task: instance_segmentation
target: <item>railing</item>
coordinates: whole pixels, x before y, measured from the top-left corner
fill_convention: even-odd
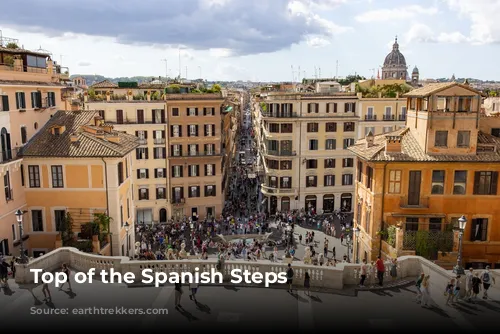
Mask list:
[[[373,120],[373,121],[377,120],[377,115],[365,115],[365,120]]]
[[[0,63],[0,69],[3,70],[20,72],[35,73],[45,74],[48,73],[47,68],[42,68],[32,67],[25,65],[21,65],[23,66],[8,64],[4,63]]]
[[[287,151],[269,150],[265,150],[264,154],[266,155],[279,156],[296,156],[296,151]]]
[[[294,118],[299,117],[298,113],[294,112],[288,112],[284,113],[280,112],[265,112],[263,111],[261,112],[263,117],[274,118]]]
[[[60,268],[63,263],[77,271],[87,272],[94,267],[98,276],[101,271],[109,272],[112,268],[115,272],[125,273],[129,272],[134,274],[136,278],[141,278],[143,269],[151,269],[156,272],[172,273],[189,272],[194,272],[197,267],[203,272],[217,271],[217,259],[200,260],[190,255],[188,259],[182,260],[137,261],[122,257],[100,256],[79,251],[75,248],[62,247],[33,260],[26,264],[16,264],[16,280],[17,284],[28,284],[34,282],[34,274],[29,269],[42,269],[46,271],[52,271]],[[361,272],[360,264],[352,264],[342,263],[335,266],[315,266],[299,261],[291,261],[294,272],[293,285],[303,286],[305,272],[309,273],[311,287],[340,290],[347,285],[355,285],[359,283]],[[397,275],[399,279],[408,279],[413,280],[422,273],[431,276],[432,290],[432,296],[441,296],[443,288],[454,275],[450,272],[421,257],[415,256],[404,256],[397,259]],[[225,276],[229,276],[232,270],[237,269],[263,273],[271,272],[278,273],[287,271],[287,263],[273,262],[266,260],[252,261],[230,260],[225,262],[220,271]],[[369,264],[367,274],[367,283],[376,283],[376,267]],[[387,261],[385,265],[385,277],[390,276],[391,262]]]
[[[151,120],[147,120],[140,122],[139,122],[135,120],[127,120],[129,119],[119,122],[115,120],[105,120],[105,124],[118,125],[128,125],[147,124],[151,124],[162,125],[167,124],[166,119],[165,122]]]
[[[154,140],[154,144],[156,145],[165,144],[165,139],[163,138],[155,138]]]
[[[220,152],[210,151],[197,151],[195,152],[190,151],[186,152],[174,152],[169,154],[169,157],[191,157],[210,156],[221,156],[221,154]]]
[[[21,149],[21,147],[20,147],[9,150],[3,151],[0,152],[0,164],[9,162],[17,160],[21,158],[22,157],[18,156],[19,153]]]
[[[383,118],[383,120],[386,121],[394,121],[396,119],[395,115],[385,115],[384,113]]]
[[[171,198],[170,201],[172,204],[183,204],[185,203],[185,199],[183,198]]]
[[[265,192],[269,194],[291,194],[295,193],[295,190],[291,188],[277,188],[271,187],[267,185],[263,184],[261,184],[261,189]]]
[[[406,115],[398,115],[398,120],[401,121],[406,121]]]
[[[141,138],[138,139],[138,144],[141,145],[147,145],[147,139]]]
[[[404,196],[400,198],[400,208],[429,208],[429,198],[427,197],[410,198],[406,196]]]

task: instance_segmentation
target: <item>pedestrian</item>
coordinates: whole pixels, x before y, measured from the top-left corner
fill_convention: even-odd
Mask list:
[[[302,244],[302,234],[299,234],[299,243]]]
[[[367,275],[367,269],[368,271],[367,264],[367,260],[365,259],[363,259],[362,264],[360,268],[360,282],[359,284],[360,288],[364,288],[365,287],[364,285]]]
[[[428,275],[426,275],[423,280],[421,286],[422,297],[421,302],[421,306],[424,307],[430,307],[429,300],[430,302],[430,284],[429,279],[430,281],[430,276]]]
[[[175,294],[175,308],[178,309],[183,307],[180,305],[181,299],[181,297],[183,293],[182,286],[181,282],[179,282],[174,284]]]
[[[377,276],[379,282],[379,286],[383,286],[383,282],[385,271],[385,265],[380,255],[377,258],[376,264]]]
[[[474,276],[472,279],[472,295],[471,300],[473,299],[477,299],[478,294],[480,293],[481,287],[481,280],[479,277],[479,273],[477,272],[475,272]]]
[[[8,269],[10,266],[5,260],[3,257],[0,257],[0,279],[1,287],[7,287],[8,285]]]
[[[495,283],[495,279],[491,274],[489,270],[491,268],[488,266],[486,266],[485,270],[481,275],[481,280],[483,284],[483,289],[484,289],[482,298],[486,300],[488,297],[488,289],[490,288],[491,284],[493,284]]]
[[[294,292],[293,291],[292,286],[293,282],[294,272],[292,268],[290,262],[288,265],[288,269],[286,274],[287,278],[287,283],[289,288],[288,291],[290,293]]]
[[[326,259],[328,256],[328,244],[326,241],[324,246],[323,253],[323,254]]]
[[[304,277],[304,287],[306,291],[307,296],[310,296],[310,276],[308,272],[306,270]]]
[[[426,274],[422,273],[417,280],[416,283],[417,294],[416,299],[417,304],[420,304],[422,301],[422,283],[425,277],[425,275]]]
[[[59,290],[63,290],[63,287],[65,283],[68,283],[69,289],[69,291],[72,291],[71,281],[70,278],[71,272],[67,264],[64,263],[62,266],[62,271],[65,275],[65,277],[60,287],[59,286]]]
[[[333,259],[336,259],[336,247],[334,246],[333,245],[332,254]]]
[[[47,282],[43,282],[42,287],[42,292],[44,296],[44,301],[49,302],[53,301],[52,300],[51,297],[51,293],[49,289],[49,286]],[[44,271],[43,271],[44,273],[46,272]]]
[[[465,286],[466,292],[465,297],[469,303],[472,299],[473,291],[472,292],[473,288],[472,280],[474,276],[473,269],[474,268],[469,268],[469,270],[466,275],[465,280]]]
[[[395,257],[393,260],[392,258],[391,264],[390,273],[392,280],[396,280],[397,278],[397,260]]]
[[[191,293],[189,297],[190,297],[190,299],[195,301],[196,303],[197,301],[196,296],[198,288],[198,283],[197,283],[193,281],[193,282],[190,283],[190,287]]]
[[[447,306],[451,304],[449,303],[453,303],[454,295],[455,283],[455,279],[451,279],[446,286],[445,291],[445,296],[447,296],[446,304]]]

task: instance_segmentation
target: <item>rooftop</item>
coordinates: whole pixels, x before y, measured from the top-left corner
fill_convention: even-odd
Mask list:
[[[63,84],[58,82],[40,81],[31,81],[11,80],[2,80],[4,79],[0,80],[0,85],[15,85],[36,86],[67,86]]]
[[[374,136],[373,146],[367,148],[366,139],[359,140],[353,145],[347,148],[352,152],[364,160],[376,162],[378,161],[407,162],[500,162],[500,139],[485,133],[479,131],[477,145],[479,150],[480,145],[492,146],[496,146],[497,149],[493,151],[479,152],[475,154],[458,154],[454,155],[442,154],[426,154],[417,141],[409,129],[405,128],[396,131]],[[386,136],[401,136],[401,153],[394,153],[386,154],[385,151]]]
[[[99,82],[98,82],[90,86],[89,88],[118,88],[118,85],[108,80],[104,80]]]
[[[55,157],[82,158],[121,157],[127,154],[138,146],[137,139],[135,136],[116,131],[109,127],[96,125],[96,118],[99,119],[99,115],[97,111],[61,111],[57,112],[35,136],[23,147],[21,155],[25,157]],[[54,128],[59,128],[58,135],[54,134]]]
[[[457,86],[468,90],[476,94],[480,95],[485,96],[485,94],[479,91],[474,89],[467,84],[460,84],[454,81],[453,82],[449,82],[431,83],[424,86],[420,88],[415,89],[405,94],[404,97],[427,97],[435,94],[446,89]]]

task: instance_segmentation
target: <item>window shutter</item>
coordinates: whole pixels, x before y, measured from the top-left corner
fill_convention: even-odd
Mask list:
[[[149,176],[149,169],[146,169],[146,177],[148,180]]]
[[[215,136],[215,124],[213,124],[211,125],[212,131],[212,136]]]
[[[139,137],[139,131],[135,131],[135,136],[138,137]]]
[[[328,185],[327,184],[327,175],[324,175],[324,186]]]
[[[173,130],[174,128],[172,124],[170,127],[170,137],[173,137],[174,131]]]
[[[345,103],[344,106],[344,112],[348,112],[349,104],[350,103]]]
[[[149,189],[146,189],[146,199],[149,200]]]
[[[200,197],[200,186],[197,186],[196,190],[197,188],[197,197]]]
[[[195,108],[195,115],[198,116],[198,108]]]
[[[213,164],[212,165],[212,169],[214,177],[216,174],[215,166],[217,165]]]
[[[155,109],[151,110],[152,120],[153,123],[156,123],[155,114],[155,110],[153,110]]]
[[[200,175],[199,166],[200,165],[196,165],[196,171],[198,177]]]
[[[207,134],[207,125],[204,125],[204,135],[206,138]]]
[[[188,177],[191,177],[192,175],[191,171],[191,167],[189,164],[188,169]]]
[[[209,166],[205,164],[204,167],[204,176],[207,176],[207,166]]]
[[[157,151],[155,147],[153,150],[153,158],[156,159],[158,158]]]
[[[216,196],[216,185],[213,185],[213,196]]]
[[[356,111],[356,103],[352,103],[352,112],[355,113]]]
[[[165,139],[165,130],[163,130],[161,131],[162,139]]]
[[[163,170],[163,176],[165,179],[166,175],[166,168],[161,169]]]
[[[32,108],[35,108],[36,107],[35,103],[36,104],[35,92],[31,92],[31,104]]]
[[[145,159],[148,159],[149,157],[149,148],[145,148]]]
[[[136,173],[137,171],[137,179],[140,179],[140,169],[137,169]]]
[[[478,219],[472,219],[471,227],[470,240],[471,241],[475,241],[476,239],[476,230],[478,223]]]
[[[293,104],[289,104],[289,109],[290,113],[293,113]]]
[[[204,107],[203,110],[203,114],[205,117],[206,113],[206,109],[208,109]]]
[[[182,166],[180,166],[180,177],[183,177],[184,167]]]
[[[136,159],[140,159],[140,157],[139,150],[141,149],[137,148],[136,151]]]
[[[180,188],[181,192],[181,198],[184,198],[184,187],[182,187]]]
[[[479,194],[480,180],[480,172],[475,172],[474,175],[474,179],[473,194]]]
[[[307,112],[310,113],[311,113],[311,104],[309,103],[307,108]]]
[[[498,187],[498,172],[493,172],[492,175],[491,186],[491,190],[490,194],[493,195],[497,195]]]
[[[161,123],[165,123],[165,110],[162,109],[161,112]]]
[[[332,112],[337,113],[337,103],[334,103],[334,111]]]
[[[157,178],[158,176],[158,172],[156,168],[154,170],[154,177]]]
[[[179,137],[182,137],[183,136],[182,131],[183,128],[182,125],[179,125]]]
[[[481,230],[481,241],[487,241],[488,222],[488,219],[484,218],[482,219]]]
[[[199,125],[195,125],[195,136],[198,137],[198,133]]]
[[[166,155],[166,148],[164,147],[162,147],[162,155],[165,159]]]
[[[330,103],[327,103],[326,106],[326,113],[329,113],[330,111]]]
[[[144,130],[144,139],[147,139],[148,137],[148,131]]]
[[[174,198],[175,200],[175,188],[171,188],[171,201],[172,203]]]
[[[175,175],[175,171],[174,173],[175,169],[175,166],[172,166],[171,169],[171,176],[174,177]]]
[[[8,111],[10,110],[9,103],[9,99],[7,95],[3,95],[2,98],[3,111]]]
[[[315,106],[315,112],[318,113],[319,111],[319,103],[316,103]]]
[[[38,107],[42,107],[42,96],[41,92],[37,92],[36,95],[37,101],[37,105]]]
[[[156,190],[156,199],[159,199],[159,192],[157,187]]]
[[[153,131],[153,139],[156,139],[156,131]]]

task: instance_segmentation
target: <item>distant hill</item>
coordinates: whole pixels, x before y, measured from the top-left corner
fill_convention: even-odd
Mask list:
[[[98,82],[105,80],[108,80],[115,83],[122,82],[147,82],[158,79],[158,77],[148,76],[121,77],[114,78],[106,77],[99,75],[75,74],[70,76],[70,80],[71,79],[78,77],[82,77],[86,79],[87,85],[91,85]]]

